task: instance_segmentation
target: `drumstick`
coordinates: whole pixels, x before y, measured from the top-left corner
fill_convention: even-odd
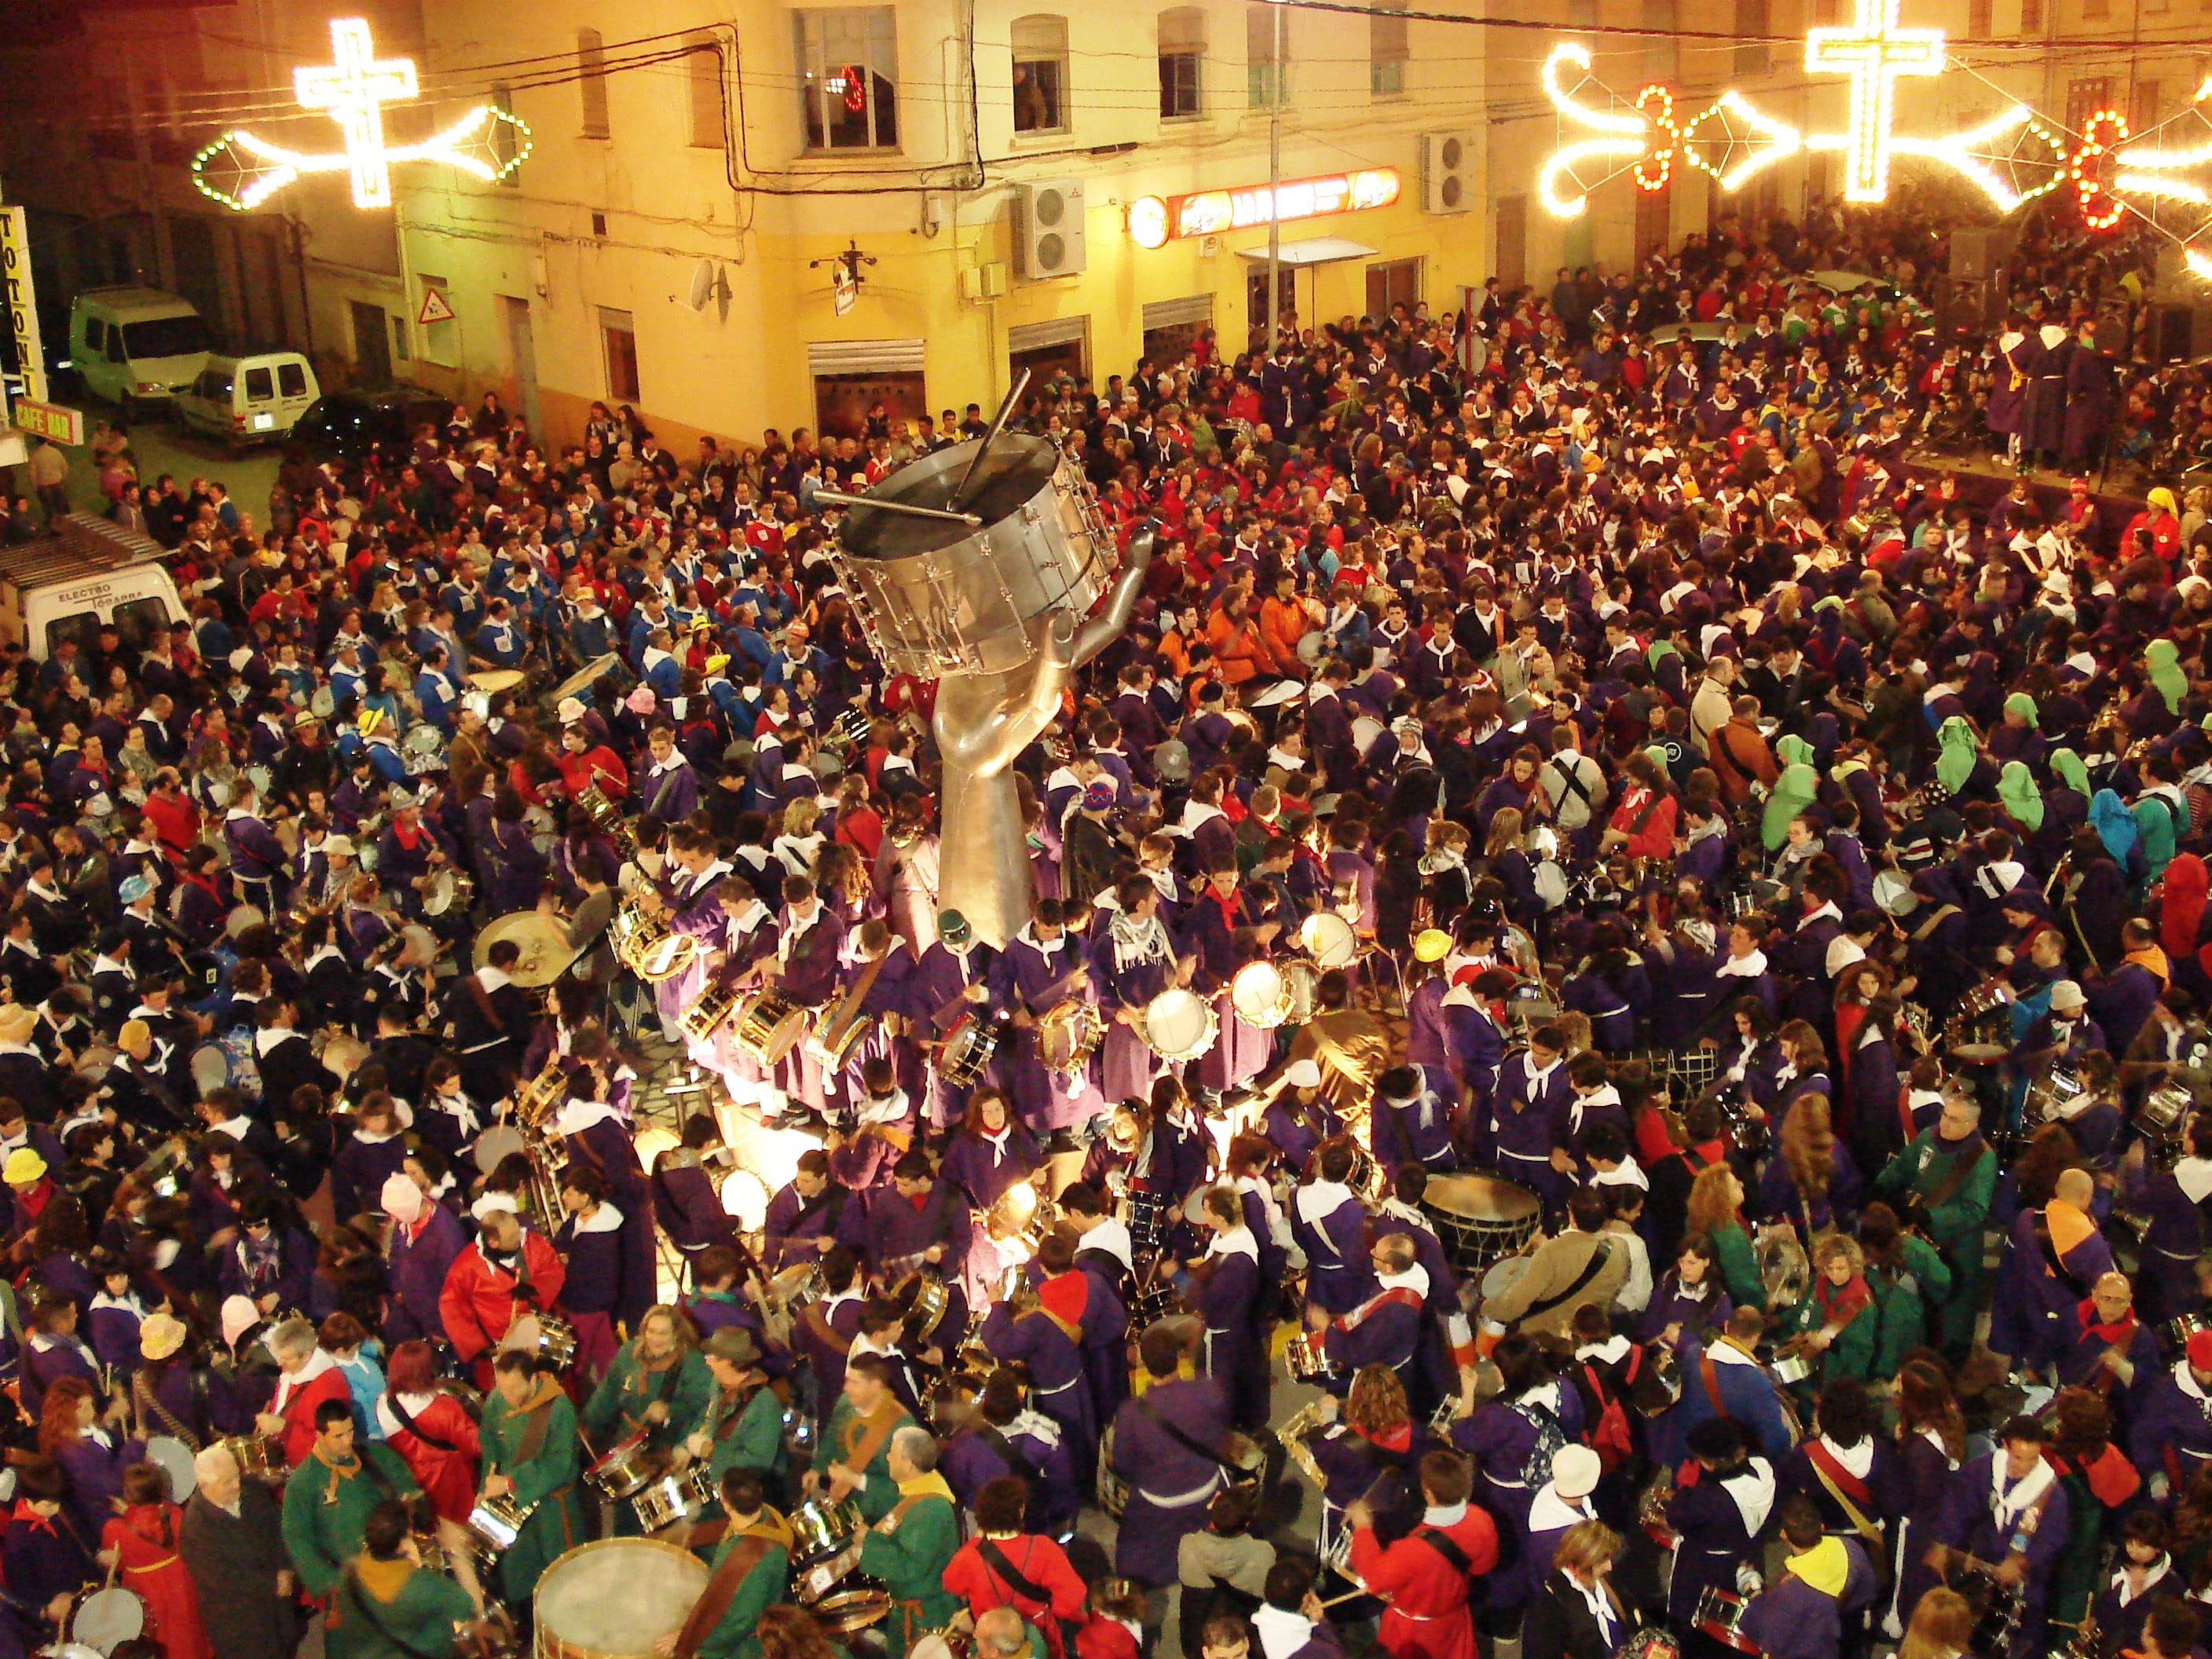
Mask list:
[[[826,489],[816,489],[815,500],[848,507],[864,507],[959,523],[977,528],[982,522],[981,518],[973,514],[926,507],[889,499],[858,496]]]
[[[988,451],[1000,437],[1018,401],[1026,389],[1031,377],[1031,370],[1025,367],[1019,373],[979,443],[976,452],[950,497],[949,505],[955,507],[965,497],[976,477]]]

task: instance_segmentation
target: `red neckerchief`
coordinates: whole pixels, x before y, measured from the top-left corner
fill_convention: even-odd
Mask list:
[[[426,836],[426,832],[419,823],[410,830],[409,827],[395,819],[391,827],[395,836],[404,848],[411,852]]]
[[[42,1530],[51,1536],[58,1536],[53,1523],[53,1517],[39,1515],[32,1507],[28,1500],[19,1498],[10,1516],[11,1523],[24,1522],[39,1530]]]
[[[908,1200],[918,1215],[925,1210],[931,1194],[927,1190],[910,1196]]]
[[[2086,1334],[2107,1346],[2124,1347],[2131,1344],[2134,1334],[2139,1328],[2132,1306],[2120,1322],[2108,1325],[2096,1320],[2094,1299],[2085,1299],[2077,1305],[2077,1316]]]
[[[1233,933],[1240,924],[1240,893],[1233,890],[1225,898],[1212,883],[1208,881],[1205,890],[1206,896],[1210,898],[1220,908],[1224,927]]]
[[[1387,1451],[1401,1454],[1409,1450],[1412,1442],[1411,1423],[1407,1421],[1380,1433],[1370,1433],[1364,1430],[1354,1430],[1364,1439]]]
[[[1844,1285],[1838,1289],[1824,1273],[1820,1276],[1814,1297],[1823,1316],[1823,1324],[1844,1324],[1871,1303],[1871,1291],[1862,1274],[1856,1274]]]
[[[51,1178],[42,1176],[36,1186],[17,1195],[15,1202],[27,1214],[34,1218],[40,1215],[52,1198],[55,1189]]]

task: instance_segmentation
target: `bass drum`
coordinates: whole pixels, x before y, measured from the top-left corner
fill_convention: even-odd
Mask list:
[[[536,1659],[653,1659],[659,1642],[680,1631],[691,1609],[705,1591],[709,1576],[707,1565],[687,1550],[665,1541],[647,1539],[611,1539],[582,1546],[557,1559],[540,1579],[533,1597]]]

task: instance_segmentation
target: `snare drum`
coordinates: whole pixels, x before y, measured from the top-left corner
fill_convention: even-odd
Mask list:
[[[1139,1026],[1140,1037],[1155,1054],[1173,1063],[1197,1060],[1212,1048],[1218,1035],[1218,1020],[1211,1004],[1188,989],[1170,988],[1152,999],[1143,1012]]]
[[[659,1459],[648,1449],[647,1436],[639,1432],[619,1442],[586,1469],[585,1480],[600,1496],[611,1502],[620,1502],[632,1498],[653,1480],[658,1472]]]
[[[1062,1074],[1080,1071],[1103,1039],[1105,1027],[1098,1008],[1085,1001],[1071,1000],[1060,1003],[1039,1018],[1035,1030],[1039,1057],[1048,1071]]]
[[[1317,988],[1320,972],[1313,964],[1300,958],[1291,958],[1281,964],[1290,1000],[1286,1023],[1301,1025],[1311,1021],[1318,1005]]]
[[[566,1321],[549,1313],[525,1314],[515,1322],[500,1344],[501,1351],[518,1350],[535,1354],[542,1370],[564,1371],[574,1358],[579,1342],[574,1329]]]
[[[872,1583],[851,1584],[824,1595],[812,1607],[816,1620],[830,1635],[849,1636],[885,1620],[892,1612],[893,1600],[888,1590]]]
[[[994,1022],[972,1012],[963,1014],[948,1032],[939,1057],[938,1072],[947,1083],[958,1088],[978,1083],[995,1052],[1000,1036],[1000,1027]]]
[[[760,993],[738,1018],[732,1041],[735,1048],[761,1066],[771,1066],[782,1060],[805,1036],[812,1017],[811,1012],[797,1005],[781,992],[771,989]]]
[[[737,990],[711,986],[678,1015],[678,1024],[689,1040],[704,1045],[712,1043],[723,1025],[738,1014],[744,999]]]
[[[69,1620],[70,1638],[103,1655],[112,1655],[117,1648],[140,1637],[145,1627],[145,1607],[140,1598],[128,1589],[111,1587],[94,1591],[77,1604]]]
[[[471,878],[446,866],[434,871],[428,875],[422,894],[422,908],[425,914],[435,916],[451,914],[465,914],[474,902],[475,883]]]
[[[1131,1240],[1133,1252],[1141,1253],[1156,1248],[1158,1243],[1162,1218],[1166,1202],[1164,1194],[1147,1190],[1131,1190],[1126,1195],[1127,1211],[1125,1219]]]
[[[963,504],[984,522],[972,532],[951,522],[857,508],[847,511],[827,556],[886,672],[928,679],[958,672],[988,673],[1017,668],[1035,658],[1044,632],[1036,620],[1061,614],[1086,616],[1105,592],[1118,562],[1117,544],[1078,465],[1043,437],[1006,433],[996,441]],[[977,453],[976,443],[961,443],[908,463],[873,488],[873,496],[935,506],[948,499]]]
[[[794,1536],[793,1559],[803,1560],[840,1553],[863,1531],[865,1522],[858,1504],[849,1500],[832,1504],[817,1498],[805,1503],[791,1512],[787,1521]]]
[[[694,1463],[681,1474],[661,1474],[629,1499],[642,1533],[647,1536],[693,1519],[715,1499],[711,1472],[705,1463]]]
[[[2002,1060],[2010,1052],[2009,1006],[2014,998],[2010,985],[2002,980],[1992,980],[1973,988],[1962,998],[1950,1024],[1948,1046],[1952,1057],[1970,1064],[1990,1064]]]
[[[1768,1371],[1776,1382],[1787,1389],[1807,1380],[1814,1374],[1814,1361],[1800,1350],[1778,1355],[1768,1365]]]
[[[2185,1085],[2168,1080],[2147,1091],[2136,1113],[2136,1122],[2147,1131],[2162,1139],[2176,1133],[2193,1106],[2191,1091]]]
[[[1290,1019],[1293,1004],[1290,984],[1281,969],[1271,962],[1261,960],[1249,963],[1234,975],[1230,987],[1231,1000],[1238,1018],[1251,1027],[1271,1030]]]
[[[2062,1108],[2084,1092],[2075,1073],[2062,1066],[2056,1066],[2027,1084],[2023,1101],[2022,1121],[2033,1126],[2057,1119]]]
[[[1432,1177],[1427,1183],[1421,1206],[1436,1224],[1436,1231],[1455,1274],[1479,1279],[1492,1263],[1516,1252],[1538,1231],[1541,1206],[1534,1193],[1506,1181],[1483,1174],[1458,1173]]]
[[[1285,1361],[1289,1374],[1294,1381],[1317,1385],[1334,1374],[1325,1349],[1325,1332],[1309,1331],[1291,1339],[1285,1350]]]
[[[1760,1652],[1759,1644],[1740,1633],[1739,1627],[1747,1605],[1744,1596],[1716,1586],[1709,1586],[1701,1592],[1695,1611],[1694,1626],[1697,1631],[1729,1647],[1751,1655]]]
[[[1306,917],[1299,930],[1300,945],[1322,970],[1348,967],[1358,957],[1358,940],[1352,924],[1332,911],[1318,911]]]
[[[532,1512],[511,1495],[480,1498],[471,1511],[465,1526],[479,1553],[494,1561],[513,1546]]]
[[[280,1481],[285,1478],[285,1466],[280,1451],[269,1442],[256,1436],[240,1436],[225,1438],[221,1443],[231,1451],[242,1476],[272,1482]]]
[[[925,1338],[934,1330],[950,1306],[951,1291],[942,1274],[933,1267],[923,1267],[904,1277],[892,1291],[892,1301],[907,1308],[906,1322]]]

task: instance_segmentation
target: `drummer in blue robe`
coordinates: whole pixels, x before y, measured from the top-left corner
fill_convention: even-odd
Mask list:
[[[1183,946],[1198,958],[1190,988],[1213,1002],[1219,1028],[1215,1044],[1197,1060],[1197,1076],[1201,1087],[1218,1091],[1236,1088],[1264,1068],[1273,1052],[1273,1033],[1242,1021],[1227,991],[1238,969],[1265,955],[1280,930],[1275,922],[1255,923],[1240,885],[1234,858],[1216,865],[1192,900],[1183,921]]]
[[[441,827],[424,814],[425,797],[406,789],[396,788],[390,793],[391,820],[379,837],[377,873],[382,889],[395,896],[405,915],[417,920],[423,915],[422,886],[434,869],[458,864],[458,853]]]
[[[1304,1254],[1308,1270],[1306,1293],[1310,1304],[1332,1316],[1349,1314],[1372,1293],[1373,1278],[1364,1240],[1370,1217],[1365,1202],[1346,1185],[1353,1171],[1356,1148],[1349,1139],[1335,1139],[1321,1149],[1316,1178],[1294,1187],[1290,1200],[1290,1224],[1293,1239]]]
[[[1951,1568],[1992,1570],[1996,1583],[2016,1588],[2021,1596],[2018,1620],[2004,1659],[2019,1659],[2045,1651],[2050,1585],[2071,1530],[2070,1503],[2056,1467],[2045,1455],[2051,1431],[2033,1417],[2017,1416],[2004,1424],[1994,1448],[1969,1458],[1951,1490],[1951,1502],[1938,1531]]]
[[[1486,1146],[1488,1110],[1508,1046],[1504,1018],[1498,1009],[1513,981],[1504,969],[1468,969],[1444,995],[1439,1006],[1447,1053],[1447,1067],[1462,1100],[1469,1103],[1468,1131],[1480,1145]]]
[[[1444,1068],[1408,1064],[1393,1067],[1378,1079],[1371,1110],[1370,1137],[1376,1159],[1388,1171],[1405,1163],[1419,1163],[1432,1171],[1448,1171],[1456,1164],[1453,1117],[1458,1095]]]
[[[1993,1292],[1990,1346],[2026,1368],[2048,1371],[2081,1335],[2077,1310],[2098,1280],[2114,1268],[2113,1258],[2090,1212],[2095,1199],[2094,1180],[2087,1170],[2076,1168],[2060,1173],[2051,1201],[2039,1208],[2023,1209],[2012,1225],[2009,1246]]]
[[[1230,1428],[1229,1406],[1218,1381],[1210,1375],[1186,1380],[1177,1375],[1183,1352],[1178,1334],[1163,1325],[1144,1334],[1139,1349],[1150,1384],[1141,1395],[1123,1403],[1114,1418],[1112,1468],[1127,1486],[1127,1503],[1117,1532],[1115,1572],[1155,1589],[1176,1583],[1181,1539],[1205,1528],[1208,1501],[1224,1483],[1220,1461]]]
[[[1741,1427],[1731,1419],[1716,1418],[1700,1424],[1689,1436],[1687,1451],[1694,1465],[1694,1479],[1686,1478],[1666,1504],[1666,1522],[1678,1538],[1668,1595],[1668,1622],[1677,1629],[1692,1628],[1703,1593],[1712,1589],[1735,1595],[1738,1568],[1753,1560],[1777,1494],[1773,1468],[1765,1458],[1752,1455]]]

